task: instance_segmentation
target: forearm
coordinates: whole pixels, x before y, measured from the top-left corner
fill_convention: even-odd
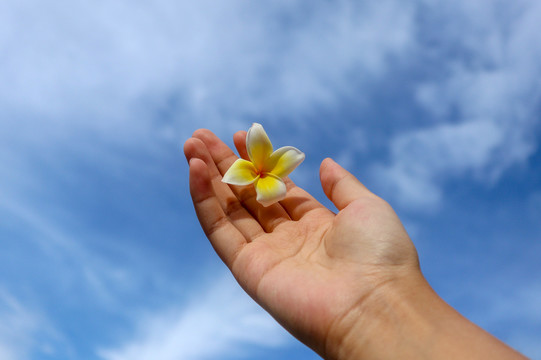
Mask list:
[[[326,358],[331,359],[483,359],[524,359],[526,358],[471,322],[466,319],[446,303],[434,292],[419,272],[419,275],[391,282],[379,288],[345,316],[335,328],[335,332],[329,335]]]

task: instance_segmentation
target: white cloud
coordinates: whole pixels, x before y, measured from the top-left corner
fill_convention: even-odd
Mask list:
[[[148,124],[139,114],[153,108],[172,112],[173,119],[186,127],[195,126],[194,121],[203,123],[212,119],[212,124],[218,129],[225,120],[232,121],[240,116],[309,111],[314,105],[333,104],[338,96],[351,86],[351,73],[357,80],[375,76],[385,71],[388,58],[404,51],[410,45],[413,28],[413,10],[399,2],[389,0],[376,4],[361,4],[351,1],[311,4],[307,9],[304,1],[282,2],[255,5],[244,1],[218,3],[209,1],[183,2],[160,1],[142,2],[89,3],[82,1],[63,1],[52,4],[37,3],[31,0],[4,3],[0,16],[0,48],[11,55],[0,60],[0,74],[4,80],[0,86],[0,104],[6,116],[30,116],[35,118],[35,125],[46,128],[58,122],[65,127],[80,125],[108,133],[112,129],[122,129],[129,133],[147,130]]]
[[[42,317],[32,310],[25,306],[13,296],[5,290],[0,288],[0,358],[4,360],[19,360],[30,359],[33,354],[37,352],[50,352],[51,348],[46,337],[50,337],[52,334],[47,324]]]
[[[483,176],[485,168],[493,161],[493,157],[497,155],[497,148],[501,145],[504,135],[501,129],[492,122],[485,120],[479,120],[456,125],[445,124],[400,135],[391,140],[391,156],[393,163],[387,167],[376,167],[374,171],[378,177],[386,181],[385,186],[390,187],[389,192],[398,194],[398,200],[402,203],[410,206],[427,207],[431,208],[437,205],[442,197],[441,190],[436,184],[446,176],[457,176],[469,172],[479,176]]]
[[[106,360],[133,360],[144,359],[167,360],[213,359],[225,354],[232,357],[243,357],[249,353],[249,345],[261,347],[273,348],[287,345],[291,338],[273,319],[253,302],[240,288],[229,275],[222,275],[211,284],[209,288],[198,293],[186,306],[174,308],[168,311],[160,310],[156,313],[142,316],[137,322],[137,330],[132,339],[116,347],[98,350],[99,356]]]
[[[438,60],[441,73],[427,82],[417,84],[416,100],[433,116],[433,124],[406,132],[391,139],[390,148],[390,160],[387,165],[375,167],[374,175],[388,186],[396,198],[403,203],[421,208],[432,208],[438,206],[442,200],[441,187],[446,179],[470,173],[478,180],[489,183],[497,180],[503,172],[514,166],[525,162],[537,146],[534,131],[538,129],[539,117],[537,113],[541,100],[538,81],[541,71],[537,60],[541,51],[541,34],[535,25],[541,21],[541,4],[536,1],[523,1],[506,5],[489,1],[470,2],[462,1],[442,4],[438,1],[427,1],[428,6],[425,10],[436,19],[441,19],[440,29],[428,44],[419,43],[421,50]],[[438,17],[438,11],[447,13],[442,18]]]
[[[21,314],[21,310],[12,315],[9,313],[2,312],[0,316],[0,357],[7,360],[24,359],[28,357],[26,346],[29,341],[30,341],[28,332],[33,330],[34,324],[25,317],[26,314]]]
[[[142,258],[147,257],[134,246],[122,249],[123,259],[115,262],[104,254],[95,252],[90,246],[96,243],[97,239],[105,236],[92,229],[75,228],[73,217],[63,213],[56,214],[46,206],[39,204],[29,205],[22,196],[8,192],[0,196],[0,216],[7,226],[17,228],[16,239],[8,232],[4,233],[6,243],[20,256],[15,263],[10,253],[0,256],[0,260],[5,261],[4,269],[12,274],[4,274],[0,279],[10,284],[48,289],[48,296],[60,299],[82,297],[92,297],[94,305],[100,305],[110,310],[122,308],[121,299],[122,295],[137,290],[144,277],[144,272],[134,275],[132,265],[137,263],[137,270],[141,269]],[[18,267],[30,268],[24,274],[32,274],[32,277],[22,278],[17,271]],[[30,290],[32,296],[39,299],[40,295],[38,291]],[[115,252],[115,244],[109,244],[109,251]],[[38,273],[40,268],[47,269],[46,273]],[[145,264],[152,264],[151,260],[145,259]]]

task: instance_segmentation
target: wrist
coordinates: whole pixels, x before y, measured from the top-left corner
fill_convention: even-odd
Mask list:
[[[433,291],[422,275],[418,268],[408,268],[397,273],[396,269],[391,273],[381,276],[374,283],[373,290],[362,299],[335,324],[329,333],[327,345],[327,359],[374,359],[419,358],[418,348],[426,346],[436,330],[437,322],[431,321],[432,317],[428,316],[432,308],[439,306],[442,301]]]
[[[328,338],[326,359],[426,359],[455,359],[459,358],[478,359],[526,359],[523,356],[463,317],[436,294],[422,275],[419,269],[400,271],[400,275],[389,276],[376,287],[341,319],[329,334]]]

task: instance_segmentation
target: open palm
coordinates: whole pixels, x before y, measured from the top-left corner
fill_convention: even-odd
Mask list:
[[[415,249],[395,213],[387,203],[370,192],[352,175],[330,159],[323,160],[320,173],[323,190],[340,212],[336,215],[316,200],[309,194],[286,179],[288,191],[285,199],[268,207],[263,207],[257,202],[254,189],[250,186],[240,187],[230,186],[221,182],[222,176],[238,157],[221,140],[208,130],[198,130],[185,144],[184,150],[190,165],[190,189],[197,215],[206,234],[215,249],[245,291],[272,315],[289,331],[321,354],[327,352],[326,346],[331,338],[346,336],[349,327],[348,316],[361,310],[366,298],[377,295],[378,290],[406,273],[418,271],[418,263]],[[248,159],[245,144],[246,132],[238,132],[233,139],[241,157]]]

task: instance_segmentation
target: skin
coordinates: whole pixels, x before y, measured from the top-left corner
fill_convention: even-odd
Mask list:
[[[288,190],[286,199],[268,207],[261,206],[257,201],[253,186],[235,187],[221,182],[222,176],[237,158],[233,151],[209,130],[199,129],[185,142],[184,151],[190,167],[190,190],[198,220],[217,253],[228,267],[244,290],[294,336],[326,359],[526,359],[521,355],[464,318],[442,300],[431,288],[421,273],[415,248],[395,212],[385,201],[372,193],[352,175],[331,159],[325,159],[321,164],[320,177],[323,190],[339,211],[335,214],[290,180],[285,179]],[[241,158],[248,159],[245,143],[246,131],[234,134],[234,143]]]

